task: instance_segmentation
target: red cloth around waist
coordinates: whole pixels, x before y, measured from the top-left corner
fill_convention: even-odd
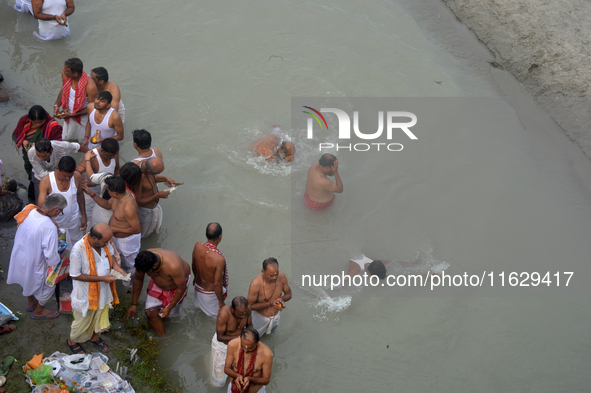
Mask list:
[[[319,203],[311,201],[307,193],[304,194],[304,199],[308,207],[313,210],[318,210],[326,208],[330,206],[334,201],[334,196],[333,194],[333,198],[329,201],[325,203]]]

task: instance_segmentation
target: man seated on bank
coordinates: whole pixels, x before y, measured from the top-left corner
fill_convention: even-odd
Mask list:
[[[135,259],[135,273],[133,281],[133,292],[131,304],[127,311],[127,319],[135,317],[137,310],[137,305],[144,281],[144,275],[147,274],[150,278],[147,290],[145,313],[151,326],[155,333],[161,336],[166,336],[163,319],[169,316],[176,317],[181,315],[182,304],[187,294],[190,279],[191,267],[175,252],[159,248],[153,248],[139,253]]]
[[[224,387],[227,377],[224,371],[225,361],[227,354],[227,346],[228,342],[240,336],[240,334],[243,328],[252,326],[251,310],[246,298],[242,296],[237,296],[232,301],[231,306],[226,305],[219,311],[216,322],[216,332],[213,337],[211,353],[212,357],[212,365],[211,384],[217,387]]]
[[[111,81],[109,81],[109,75],[107,70],[103,67],[97,67],[91,70],[91,78],[95,82],[97,89],[98,93],[105,91],[109,92],[112,96],[111,106],[114,110],[118,112],[123,123],[124,123],[125,119],[125,107],[121,99],[121,94],[118,85]]]
[[[262,273],[253,279],[248,290],[248,301],[252,309],[252,314],[253,326],[258,332],[260,336],[274,333],[278,326],[281,312],[285,307],[285,302],[289,301],[292,297],[291,289],[288,283],[287,278],[283,272],[279,272],[277,259],[271,257],[264,260],[262,266]]]
[[[256,393],[264,393],[270,380],[273,360],[273,354],[269,347],[260,342],[260,337],[255,328],[247,327],[242,330],[239,338],[234,339],[229,342],[224,372],[231,378],[231,382],[228,387],[228,393],[237,393],[241,392]]]
[[[253,152],[269,161],[274,160],[280,161],[282,159],[287,162],[291,162],[293,161],[296,149],[294,144],[288,140],[285,136],[279,133],[271,133],[273,134],[263,136],[257,139],[253,144],[251,148]],[[280,130],[276,126],[275,131]]]
[[[305,189],[304,199],[308,207],[313,210],[318,210],[323,209],[329,206],[333,203],[335,197],[334,193],[343,193],[343,184],[338,171],[338,160],[333,154],[326,153],[315,163],[309,168],[307,178]],[[335,182],[331,181],[327,176],[335,176]]]

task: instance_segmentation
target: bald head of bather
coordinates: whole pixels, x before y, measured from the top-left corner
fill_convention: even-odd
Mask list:
[[[106,246],[113,236],[113,233],[111,229],[108,224],[104,223],[99,223],[94,226],[90,229],[89,236],[89,242],[92,246],[96,248],[100,248]]]
[[[150,174],[155,175],[162,173],[165,169],[163,161],[160,158],[154,157],[146,160],[145,159],[144,169],[150,173]]]

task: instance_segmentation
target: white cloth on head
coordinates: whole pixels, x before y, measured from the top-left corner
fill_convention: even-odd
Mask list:
[[[280,319],[280,311],[275,316],[269,317],[264,316],[258,312],[253,310],[252,313],[252,320],[253,328],[259,332],[260,338],[265,334],[271,334],[275,332],[278,326]]]
[[[33,12],[32,5],[30,0],[16,0],[14,7],[14,9],[20,12],[30,12],[32,16],[33,14],[34,16]]]
[[[81,281],[74,279],[82,274],[90,274],[90,265],[86,251],[84,239],[80,239],[73,247],[70,256],[70,275],[73,279],[73,290],[71,296],[72,309],[86,316],[89,308],[89,282]],[[94,255],[97,276],[103,276],[108,275],[111,269],[109,260],[103,246],[99,255],[95,249],[91,247]],[[111,293],[110,284],[103,282],[99,282],[98,310],[102,309],[110,304],[113,300],[113,294]],[[113,258],[114,251],[110,243],[107,244],[112,257]]]
[[[140,223],[141,231],[141,237],[144,238],[148,236],[153,232],[159,233],[163,218],[163,212],[161,207],[158,203],[154,208],[150,208],[138,207],[138,218]]]
[[[76,140],[81,144],[84,140],[86,129],[86,125],[88,121],[88,115],[84,115],[80,117],[81,125],[72,118],[68,123],[64,122],[62,126],[63,127],[62,134],[62,140]],[[70,97],[74,97],[76,93],[71,90]],[[70,103],[69,109],[73,107]]]
[[[38,20],[39,29],[39,33],[35,32],[32,34],[43,40],[49,40],[65,38],[70,34],[69,26],[61,25],[54,19],[48,20]],[[66,0],[43,0],[41,12],[48,15],[61,15],[66,11],[67,7]],[[69,17],[67,17],[67,24],[69,25]],[[74,106],[70,106],[71,109]]]
[[[36,153],[35,146],[34,144],[27,153],[28,158],[32,166],[32,171],[35,177],[40,180],[51,172],[55,171],[61,158],[70,154],[76,152],[80,149],[80,144],[63,141],[51,141],[52,151],[50,155],[49,161],[41,161]]]
[[[216,295],[214,291],[205,291],[199,286],[195,284],[194,302],[194,306],[202,310],[207,316],[216,318],[219,312],[219,303]],[[227,291],[227,288],[223,287],[223,291],[224,295]]]
[[[227,375],[224,371],[225,366],[225,362],[227,355],[227,344],[226,344],[217,340],[217,331],[212,338],[211,355],[211,384],[216,387],[223,387],[227,379]]]
[[[141,234],[134,234],[128,237],[122,238],[113,237],[113,241],[121,257],[122,265],[122,269],[129,273],[135,271],[135,259],[138,254],[140,250],[141,244]]]
[[[115,129],[110,127],[108,124],[110,117],[114,110],[114,108],[110,108],[104,117],[101,123],[97,124],[95,120],[96,110],[95,108],[89,116],[89,121],[91,126],[90,135],[90,140],[96,136],[101,139],[109,138],[118,134]],[[101,146],[101,143],[94,143],[89,140],[88,149],[95,149]]]
[[[261,388],[255,393],[266,393],[266,385],[262,385]],[[227,393],[231,393],[231,388],[232,384],[230,382],[228,385]]]
[[[147,310],[154,308],[162,308],[162,300],[156,298],[148,294],[146,298],[145,307],[146,311]],[[175,307],[170,310],[169,317],[173,318],[182,316],[181,315],[182,307],[184,302],[179,302]]]
[[[17,228],[8,271],[7,284],[19,284],[23,289],[23,296],[41,295],[47,291],[45,283],[49,266],[56,265],[60,260],[57,247],[58,241],[58,233],[57,228],[50,218],[41,214],[34,209],[30,212],[28,216]]]

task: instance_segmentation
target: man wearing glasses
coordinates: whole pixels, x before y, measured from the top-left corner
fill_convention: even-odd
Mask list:
[[[67,207],[67,200],[60,194],[47,196],[42,207],[38,208],[32,204],[27,205],[23,210],[15,216],[18,226],[13,245],[7,279],[7,284],[18,284],[23,288],[22,294],[28,297],[28,306],[25,311],[32,312],[31,319],[53,319],[58,317],[60,313],[48,309],[44,307],[54,293],[55,287],[46,286],[46,280],[49,267],[60,263],[60,256],[58,252],[58,232],[56,224],[52,219]]]
[[[71,156],[66,156],[61,158],[55,171],[48,174],[41,180],[39,190],[39,204],[42,205],[48,195],[57,194],[63,195],[67,202],[67,207],[54,219],[60,228],[66,230],[66,236],[67,248],[70,252],[75,243],[83,237],[83,232],[86,228],[87,222],[85,203],[82,187],[82,178],[80,173],[76,172],[76,162]]]

